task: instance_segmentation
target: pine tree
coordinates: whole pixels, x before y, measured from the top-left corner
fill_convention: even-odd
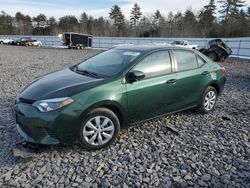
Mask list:
[[[118,5],[114,5],[111,9],[109,14],[110,20],[111,18],[114,22],[114,26],[116,27],[116,31],[117,31],[116,33],[119,37],[120,35],[125,23],[125,19],[123,14],[122,13],[121,9]]]
[[[157,9],[153,16],[153,20],[151,26],[152,27],[151,30],[151,35],[154,37],[160,37],[161,33],[161,28],[162,24],[161,24],[163,21],[163,17],[160,11],[158,10]]]
[[[58,24],[55,18],[54,17],[50,17],[48,20],[48,25],[49,35],[57,35],[58,33]]]
[[[32,30],[32,21],[30,16],[22,14],[21,12],[17,12],[15,16],[15,22],[16,30],[16,34],[24,35],[28,35],[31,34]]]
[[[79,24],[77,18],[75,16],[69,15],[68,16],[64,16],[60,18],[59,19],[59,26],[62,32],[78,32],[79,25],[77,24]]]
[[[81,23],[79,25],[80,29],[79,27],[80,32],[87,33],[89,29],[87,28],[88,22],[89,17],[88,16],[84,11],[80,16],[80,18],[79,22]]]
[[[234,17],[238,15],[239,13],[239,9],[242,7],[246,6],[245,1],[246,0],[220,0],[217,2],[221,4],[221,10],[219,10],[219,14],[220,13],[222,14],[221,18],[224,20],[228,20],[230,16]]]
[[[14,34],[14,28],[12,24],[14,19],[9,15],[5,13],[7,12],[1,11],[0,16],[0,34]]]
[[[142,13],[138,4],[136,3],[135,2],[134,6],[131,11],[130,19],[130,23],[132,28],[135,29],[137,28],[137,24],[139,21],[142,15]]]
[[[210,0],[209,4],[204,6],[205,7],[201,10],[199,16],[198,14],[200,29],[201,27],[202,36],[207,37],[209,37],[209,35],[213,27],[216,17],[214,16],[216,8],[214,0]]]

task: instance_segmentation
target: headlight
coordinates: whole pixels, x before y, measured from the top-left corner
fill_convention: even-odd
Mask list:
[[[37,108],[42,112],[46,112],[55,110],[63,107],[73,102],[74,100],[69,97],[61,97],[63,98],[58,98],[43,100],[37,101],[31,105]]]

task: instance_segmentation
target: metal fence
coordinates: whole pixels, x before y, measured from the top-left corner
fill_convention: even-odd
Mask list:
[[[140,38],[120,37],[93,37],[93,48],[111,48],[116,45],[129,44],[137,45],[158,44],[166,44],[170,43],[175,40],[188,40],[190,44],[194,44],[198,45],[198,49],[202,48],[207,47],[209,39],[210,38]],[[232,49],[232,55],[239,56],[243,56],[250,57],[250,37],[246,37],[242,38],[223,38],[223,42],[224,40]],[[37,36],[31,35],[33,36],[11,35],[0,35],[0,38],[8,37],[13,39],[14,40],[18,39],[22,37],[30,37],[34,39],[42,41],[43,45],[49,46],[60,47],[62,46],[62,41],[56,36]]]

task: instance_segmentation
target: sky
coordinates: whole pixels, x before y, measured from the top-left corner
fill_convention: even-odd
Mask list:
[[[27,14],[31,16],[36,16],[41,13],[44,13],[47,17],[53,16],[58,19],[59,17],[67,15],[75,15],[78,19],[82,12],[86,12],[87,14],[92,16],[96,18],[101,16],[105,17],[105,18],[109,16],[109,12],[111,7],[116,4],[120,6],[125,17],[129,18],[130,13],[132,6],[133,8],[134,3],[138,3],[144,15],[149,15],[154,13],[158,8],[163,15],[167,15],[170,11],[174,12],[181,11],[185,11],[188,7],[195,11],[199,11],[204,5],[208,4],[209,0],[0,0],[0,11],[3,10],[8,14],[14,16],[17,11]],[[250,0],[246,0],[246,4],[250,7]]]

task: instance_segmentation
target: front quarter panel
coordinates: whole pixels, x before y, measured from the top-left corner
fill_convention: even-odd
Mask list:
[[[110,105],[115,107],[120,111],[123,116],[123,119],[126,120],[126,112],[125,110],[127,106],[127,101],[126,90],[125,85],[122,84],[120,79],[113,81],[85,91],[77,94],[72,97],[75,100],[79,103],[84,107],[84,111],[83,112],[79,118],[80,118],[82,122],[84,120],[84,116],[91,111],[96,108],[106,106],[110,106]]]

